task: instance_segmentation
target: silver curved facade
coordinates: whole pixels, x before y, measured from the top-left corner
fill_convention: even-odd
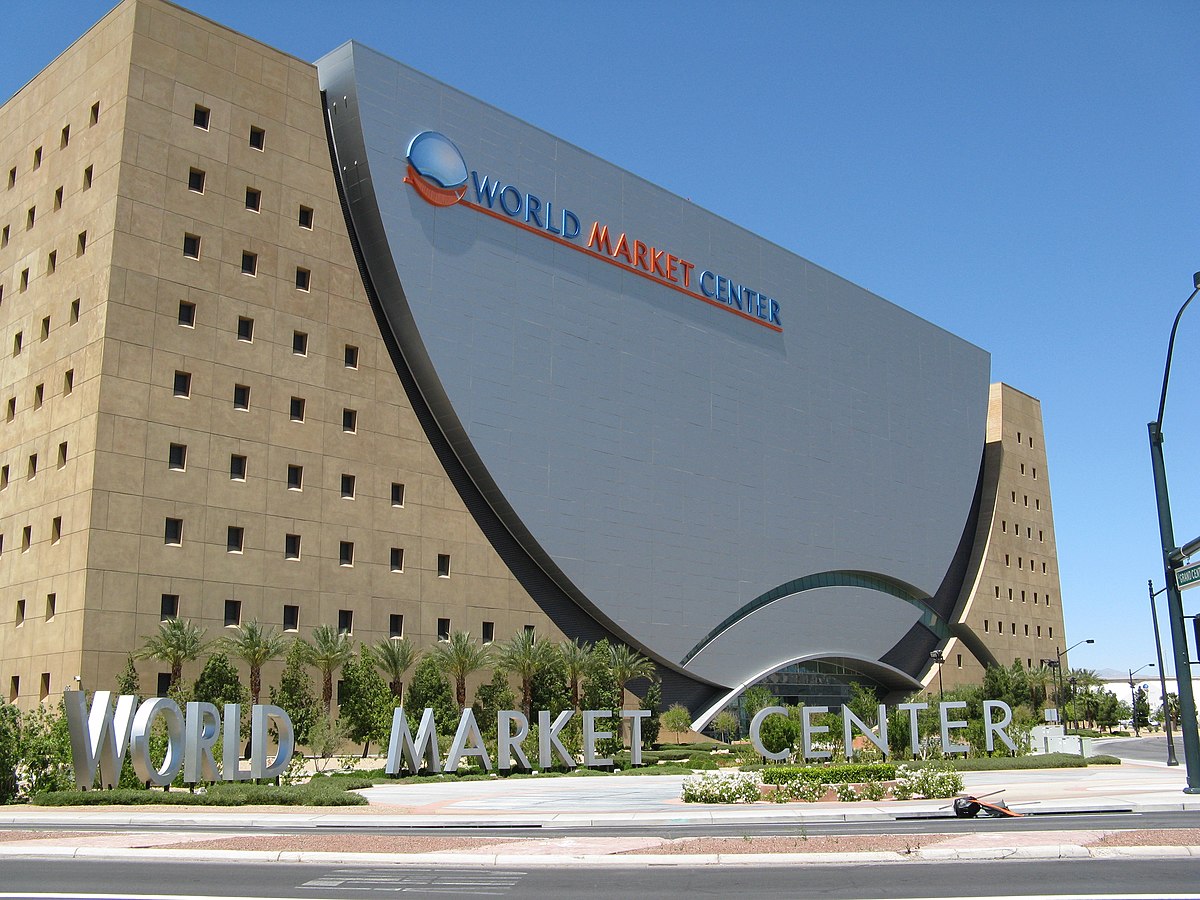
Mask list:
[[[734,690],[793,661],[830,655],[877,664],[916,626],[941,636],[945,625],[922,604],[942,586],[970,520],[985,436],[989,373],[988,353],[807,261],[599,158],[358,44],[347,44],[318,62],[344,189],[363,258],[402,353],[438,424],[483,495],[530,556],[592,616],[648,653],[707,682]],[[742,315],[622,266],[586,245],[593,222],[694,264],[692,285],[706,269],[778,302],[757,316]],[[408,142],[427,129],[444,134],[459,148],[471,173],[466,200],[481,205],[474,182],[511,186],[526,206],[512,217],[494,201],[489,215],[468,204],[430,205],[406,182]],[[559,240],[536,218],[527,223],[528,195],[578,218],[581,235]],[[779,587],[826,573],[860,573],[896,587],[884,590],[847,579],[792,593]]]

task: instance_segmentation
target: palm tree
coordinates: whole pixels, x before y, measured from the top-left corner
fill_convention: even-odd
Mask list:
[[[532,693],[532,680],[555,663],[556,649],[546,638],[537,638],[531,630],[523,630],[516,633],[511,640],[500,648],[498,662],[501,669],[520,677],[522,694],[522,709],[527,719],[531,717]]]
[[[1047,697],[1047,690],[1052,681],[1052,670],[1044,666],[1039,666],[1029,670],[1026,677],[1029,689],[1032,708],[1037,711],[1045,704]]]
[[[419,654],[407,638],[384,638],[367,650],[370,660],[388,679],[390,690],[398,704],[402,699],[402,679],[405,673],[417,660]]]
[[[610,667],[618,688],[618,695],[622,704],[624,703],[624,696],[627,683],[638,678],[649,678],[655,673],[655,667],[653,662],[628,646],[623,644],[610,645]]]
[[[221,648],[231,657],[245,661],[249,668],[251,704],[259,705],[261,689],[261,668],[266,663],[283,657],[286,653],[290,642],[270,626],[262,627],[256,619],[236,627],[231,635],[220,639]]]
[[[183,663],[195,660],[205,651],[207,646],[204,641],[205,630],[184,619],[173,618],[159,623],[159,632],[147,638],[142,647],[135,655],[138,659],[162,661],[171,666],[171,687],[175,686],[181,678]]]
[[[572,706],[577,712],[580,708],[580,697],[581,681],[591,673],[593,662],[591,645],[581,644],[576,640],[563,642],[558,645],[558,654],[564,666],[570,689]]]
[[[1093,692],[1094,688],[1102,687],[1105,683],[1094,670],[1086,669],[1071,669],[1068,675],[1068,683],[1073,684],[1072,697],[1073,707],[1076,703],[1077,692],[1082,691],[1082,696],[1078,701],[1077,709],[1082,711],[1085,724],[1090,725],[1094,722],[1098,711],[1099,702]],[[1076,720],[1080,717],[1077,711]]]
[[[440,641],[430,652],[440,672],[447,678],[454,680],[456,689],[456,701],[460,710],[466,708],[466,679],[472,673],[487,666],[491,661],[491,647],[481,647],[468,632],[459,631],[451,633],[447,641]]]
[[[353,650],[348,633],[338,631],[330,625],[321,625],[314,629],[310,643],[306,644],[305,656],[308,663],[318,668],[322,676],[322,699],[327,719],[331,715],[333,694],[333,674],[353,657]]]

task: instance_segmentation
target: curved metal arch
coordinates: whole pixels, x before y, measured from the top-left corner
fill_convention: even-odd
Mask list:
[[[870,590],[896,597],[917,608],[921,614],[920,622],[941,639],[948,639],[951,635],[948,625],[930,606],[930,598],[923,595],[910,585],[885,575],[853,570],[834,570],[804,576],[784,583],[756,597],[728,616],[695,645],[680,663],[685,666],[718,636],[751,614],[778,600],[813,589],[832,587],[852,587]]]

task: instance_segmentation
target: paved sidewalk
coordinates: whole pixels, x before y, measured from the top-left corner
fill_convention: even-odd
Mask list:
[[[1010,829],[964,834],[953,827],[948,801],[702,805],[681,803],[682,776],[653,777],[528,779],[384,785],[362,791],[371,806],[341,809],[126,807],[100,809],[0,808],[0,858],[11,855],[293,861],[378,865],[382,863],[522,866],[545,865],[779,865],[955,859],[1020,859],[1200,856],[1200,831],[1125,834],[1129,820],[1114,815],[1112,830],[1017,831]],[[1138,812],[1200,809],[1200,796],[1183,794],[1184,773],[1179,769],[1130,764],[1073,769],[963,773],[966,791],[978,795],[999,790],[1011,809],[1025,813]],[[555,830],[603,825],[689,825],[783,823],[797,826],[792,838],[704,839],[702,845],[656,837],[555,835]],[[916,818],[929,826],[919,835],[804,836],[805,823],[890,821]],[[104,827],[99,833],[17,835],[4,829]],[[410,828],[478,828],[478,836],[412,834]],[[489,827],[530,826],[530,837],[492,834]],[[237,828],[239,833],[220,837],[200,829],[217,826]],[[335,826],[342,833],[304,832],[314,826]],[[387,835],[366,833],[361,826],[399,830]],[[694,845],[718,852],[687,852]],[[1113,846],[1124,842],[1150,846]],[[772,852],[753,852],[766,845]]]

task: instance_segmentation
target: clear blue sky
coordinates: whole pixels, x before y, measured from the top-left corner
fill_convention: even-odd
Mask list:
[[[192,0],[191,9],[309,61],[352,37],[604,157],[767,237],[990,351],[993,377],[1042,399],[1068,638],[1097,640],[1071,654],[1073,666],[1134,669],[1154,659],[1145,582],[1163,583],[1145,425],[1156,413],[1169,326],[1200,268],[1199,4],[1181,2],[847,3],[455,3]],[[1200,311],[1198,299],[1181,326],[1163,430],[1179,541],[1200,535]],[[7,45],[0,67],[0,96],[9,96],[110,8],[107,0],[45,0],[6,8]],[[1200,612],[1200,588],[1184,593],[1187,612]]]

